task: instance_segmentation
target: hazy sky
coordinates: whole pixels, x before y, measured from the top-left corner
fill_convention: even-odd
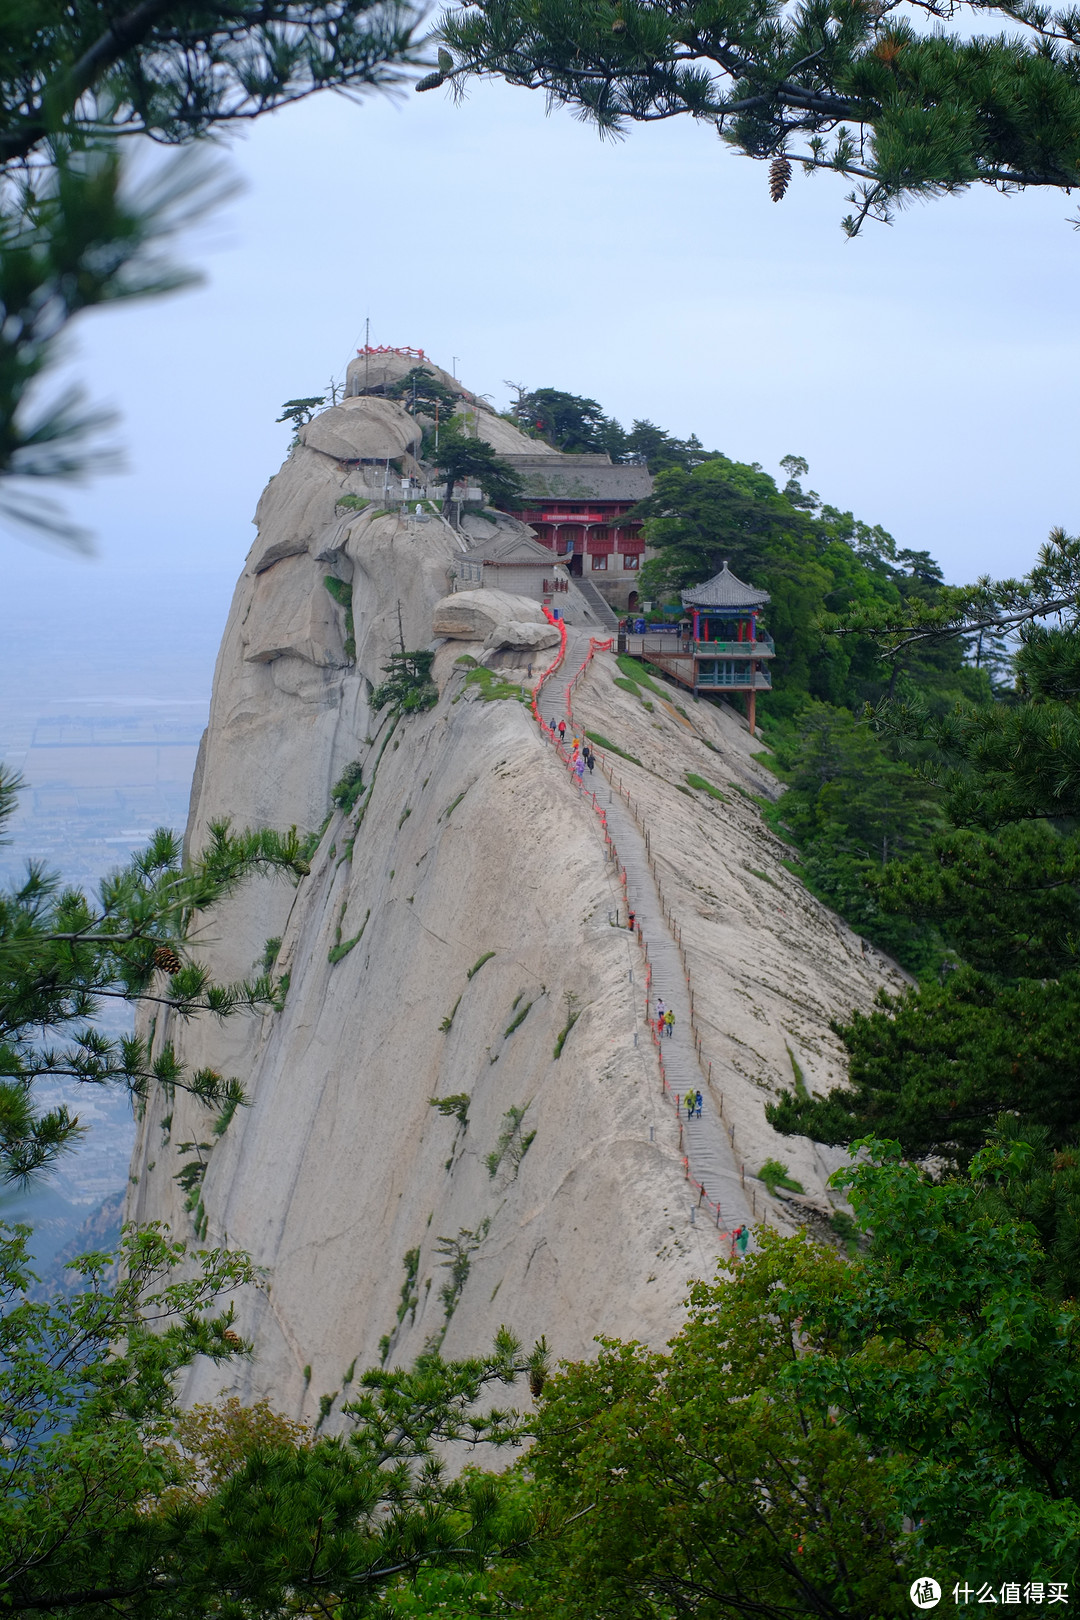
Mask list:
[[[1051,524],[1078,525],[1074,402],[1080,376],[1079,237],[1066,221],[1076,204],[1057,194],[1004,198],[986,191],[921,206],[849,243],[839,229],[845,186],[829,177],[796,178],[784,203],[770,202],[766,166],[733,156],[708,129],[683,120],[636,130],[622,143],[606,143],[565,111],[546,116],[542,96],[490,84],[457,107],[440,92],[355,104],[327,95],[263,121],[228,150],[245,189],[189,249],[207,275],[200,291],[85,319],[72,346],[72,373],[120,411],[129,471],[72,494],[69,507],[98,534],[97,562],[70,561],[4,538],[7,580],[26,637],[92,658],[135,613],[145,658],[156,643],[189,645],[204,684],[233,583],[253,534],[249,521],[260,489],[282,459],[290,435],[274,421],[285,398],[317,392],[343,372],[370,315],[372,342],[419,346],[501,406],[509,396],[503,379],[590,394],[626,424],[638,415],[772,470],[788,451],[808,458],[811,484],[828,501],[886,526],[902,545],[931,550],[953,579],[1025,569]]]

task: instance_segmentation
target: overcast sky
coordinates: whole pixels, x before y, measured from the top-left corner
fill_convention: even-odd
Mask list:
[[[952,579],[1025,570],[1051,525],[1078,526],[1075,394],[1080,376],[1079,236],[1066,221],[1076,202],[1052,192],[1007,199],[987,191],[921,205],[850,243],[839,229],[846,187],[829,177],[796,178],[781,205],[770,202],[766,167],[732,155],[707,129],[683,120],[636,130],[622,143],[604,142],[565,111],[546,116],[542,96],[489,84],[457,107],[441,92],[355,104],[328,95],[260,122],[228,152],[245,189],[189,249],[207,277],[197,292],[85,319],[72,346],[72,373],[121,413],[129,471],[71,495],[70,510],[97,532],[96,562],[59,557],[3,536],[12,602],[32,637],[71,639],[80,626],[91,663],[112,604],[122,618],[144,604],[143,641],[188,642],[209,685],[209,660],[247,547],[257,495],[284,455],[290,434],[274,421],[285,398],[319,392],[344,369],[370,317],[372,343],[420,346],[472,388],[506,404],[506,380],[588,394],[626,424],[640,416],[773,471],[786,452],[807,457],[811,485],[829,502],[887,527],[902,546],[930,549]]]

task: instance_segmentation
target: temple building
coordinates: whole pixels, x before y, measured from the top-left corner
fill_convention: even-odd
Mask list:
[[[756,725],[756,693],[771,690],[772,683],[769,662],[776,656],[772,637],[759,625],[759,612],[770,600],[769,593],[744,583],[731,572],[725,560],[722,570],[708,581],[681,594],[684,615],[672,648],[650,646],[648,636],[641,651],[643,657],[692,691],[706,695],[718,692],[744,692],[747,700],[747,718],[752,734]]]
[[[638,604],[637,577],[646,549],[641,520],[628,520],[629,511],[652,492],[653,480],[645,466],[614,464],[606,454],[548,454],[532,455],[509,454],[504,457],[518,473],[525,490],[524,504],[516,513],[574,576],[589,579],[615,610],[634,610]]]

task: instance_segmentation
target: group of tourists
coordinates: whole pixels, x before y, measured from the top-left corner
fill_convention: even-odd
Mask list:
[[[579,781],[583,778],[586,769],[592,774],[595,768],[595,754],[587,742],[583,743],[571,730],[570,739],[570,766]],[[557,734],[560,743],[566,746],[567,738],[567,725],[565,719],[557,723],[553,716],[549,722],[550,734],[553,742]]]
[[[663,1001],[658,999],[656,1005],[657,1029],[658,1035],[672,1037],[676,1017],[671,1009],[665,1009]]]
[[[692,1089],[683,1096],[682,1102],[686,1109],[688,1120],[702,1117],[703,1096],[701,1091]]]

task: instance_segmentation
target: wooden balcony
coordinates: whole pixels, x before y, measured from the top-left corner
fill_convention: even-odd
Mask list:
[[[635,656],[648,657],[650,653],[674,654],[704,657],[717,657],[767,660],[775,657],[775,647],[771,637],[752,642],[742,641],[696,641],[681,638],[674,632],[636,634],[629,631],[626,635],[626,651]]]
[[[716,690],[771,691],[771,674],[766,670],[751,670],[749,662],[727,670],[701,667],[701,660],[693,654],[674,650],[660,652],[647,649],[641,653],[645,660],[689,689],[707,691]],[[706,644],[715,651],[719,643]]]

